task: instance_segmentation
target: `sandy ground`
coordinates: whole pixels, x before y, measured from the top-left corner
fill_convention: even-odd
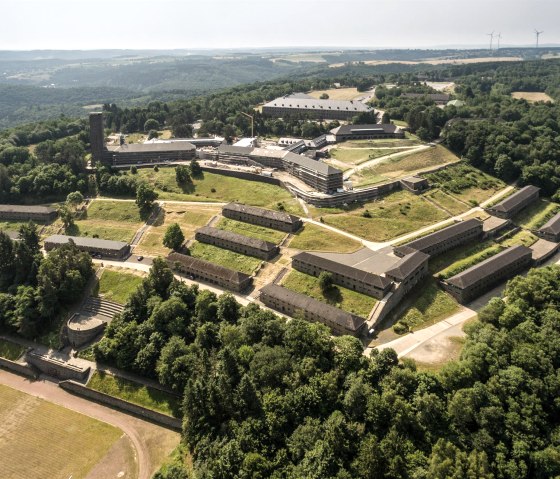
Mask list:
[[[125,467],[122,458],[116,461],[119,446],[124,453],[127,447],[133,447],[136,452],[136,465],[138,472],[137,479],[149,479],[155,472],[170,453],[179,443],[179,434],[161,427],[71,394],[58,387],[55,383],[42,379],[32,382],[22,377],[0,369],[0,383],[12,388],[43,399],[115,426],[124,432],[131,444],[127,445],[127,440],[119,441],[109,452],[114,461],[110,461],[111,457],[101,461],[88,476],[88,479],[104,479],[108,477],[116,477],[109,472],[114,471],[120,467]],[[91,475],[97,470],[100,475]],[[134,477],[129,475],[120,477]]]
[[[517,99],[524,99],[531,103],[542,101],[543,102],[555,102],[550,96],[543,92],[512,92],[511,94],[512,98]]]

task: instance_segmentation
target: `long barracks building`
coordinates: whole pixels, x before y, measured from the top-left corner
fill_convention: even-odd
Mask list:
[[[58,214],[57,210],[53,208],[44,206],[20,205],[1,204],[0,207],[0,219],[7,220],[32,221],[43,222],[52,221],[57,218]]]
[[[99,254],[105,257],[121,259],[127,256],[130,251],[130,245],[124,242],[107,240],[97,238],[60,235],[53,235],[45,239],[44,243],[44,247],[47,252],[64,245],[73,242],[79,250],[93,254]]]
[[[508,197],[502,201],[486,209],[487,212],[502,219],[510,219],[520,211],[539,199],[540,188],[530,185],[528,185]]]
[[[195,234],[195,240],[205,243],[210,244],[236,252],[266,260],[270,260],[279,254],[279,248],[273,243],[259,239],[250,237],[233,232],[213,227],[204,226],[198,229]]]
[[[224,206],[222,210],[222,215],[228,218],[269,228],[289,233],[297,232],[303,226],[303,222],[299,217],[283,212],[275,211],[253,206],[246,205],[232,202]]]

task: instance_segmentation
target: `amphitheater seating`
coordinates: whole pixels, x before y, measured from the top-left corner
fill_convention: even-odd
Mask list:
[[[89,314],[105,316],[110,320],[117,314],[121,313],[123,309],[122,305],[112,301],[96,297],[89,297],[86,301],[82,307],[82,311]]]

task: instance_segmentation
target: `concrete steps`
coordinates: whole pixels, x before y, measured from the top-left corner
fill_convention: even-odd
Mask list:
[[[81,309],[85,312],[93,314],[102,315],[112,319],[116,314],[120,314],[124,308],[122,305],[112,301],[100,298],[94,297],[90,297],[84,304]]]

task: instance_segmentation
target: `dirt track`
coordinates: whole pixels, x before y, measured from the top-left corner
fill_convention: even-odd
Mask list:
[[[55,383],[42,379],[32,382],[22,377],[0,369],[0,383],[15,389],[51,402],[112,425],[122,430],[130,439],[135,448],[138,471],[138,479],[149,479],[160,465],[163,458],[158,456],[167,456],[179,442],[179,434],[139,419],[119,412],[101,405],[71,394],[58,387]],[[156,445],[161,449],[159,454],[154,454],[154,448],[149,444]]]

